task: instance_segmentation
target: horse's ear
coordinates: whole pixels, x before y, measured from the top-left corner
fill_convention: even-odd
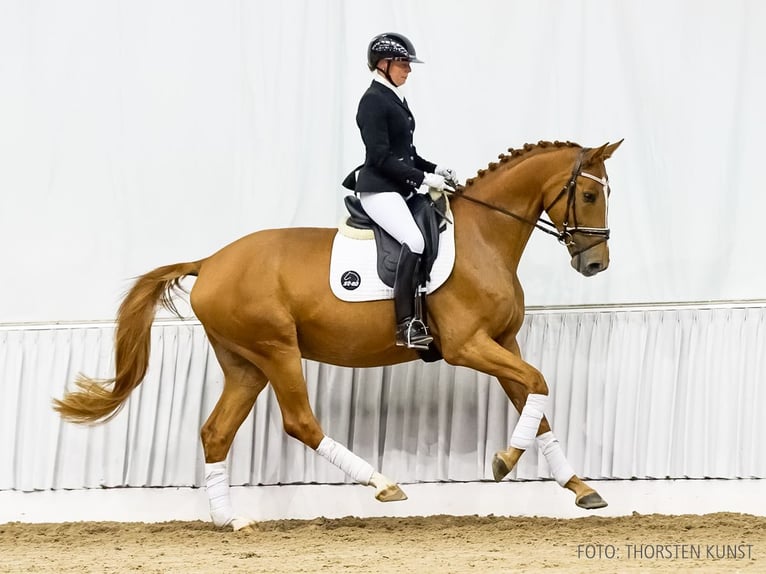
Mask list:
[[[602,156],[602,160],[604,161],[611,157],[614,152],[621,145],[624,140],[624,138],[613,144],[609,145],[607,144],[605,148]]]
[[[602,157],[606,150],[609,144],[607,143],[597,148],[590,148],[585,154],[583,158],[583,167],[591,166],[598,163],[602,161]]]
[[[583,163],[585,165],[593,165],[593,164],[606,161],[621,144],[625,140],[621,138],[621,140],[613,144],[606,143],[600,147],[590,149],[585,155]]]

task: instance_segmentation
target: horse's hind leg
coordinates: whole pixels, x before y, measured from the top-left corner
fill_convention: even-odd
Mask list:
[[[407,497],[398,485],[374,470],[372,466],[345,447],[324,434],[311,408],[303,373],[300,353],[297,348],[276,350],[272,347],[271,355],[276,359],[265,359],[258,362],[269,377],[280,407],[285,432],[316,451],[321,456],[343,471],[355,481],[364,485],[373,486],[376,490],[376,499],[385,502],[403,500]]]
[[[219,400],[201,430],[201,436],[205,457],[205,470],[206,492],[208,496],[211,516],[214,524],[218,527],[231,526],[235,531],[248,527],[253,521],[235,514],[231,505],[229,478],[226,462],[226,458],[237,430],[248,415],[260,393],[268,382],[266,376],[256,367],[238,355],[226,349],[210,337],[210,341],[224,373],[224,388]]]

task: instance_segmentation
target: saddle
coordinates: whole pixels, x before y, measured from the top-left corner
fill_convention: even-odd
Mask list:
[[[418,284],[423,285],[430,280],[430,273],[438,253],[440,232],[446,228],[447,199],[441,193],[435,201],[430,194],[414,194],[406,201],[417,225],[424,237],[425,245],[418,276]],[[345,224],[356,229],[370,229],[374,233],[377,255],[377,271],[381,281],[389,287],[393,288],[401,244],[370,218],[364,210],[358,197],[353,195],[347,195],[344,199],[349,215]]]

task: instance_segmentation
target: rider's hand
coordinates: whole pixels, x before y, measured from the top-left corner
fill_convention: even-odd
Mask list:
[[[435,170],[435,174],[443,176],[446,180],[450,182],[457,183],[457,176],[455,170],[445,167],[441,166],[437,166]]]
[[[423,184],[430,188],[435,189],[439,191],[454,191],[453,187],[447,183],[444,176],[434,173],[425,173]]]

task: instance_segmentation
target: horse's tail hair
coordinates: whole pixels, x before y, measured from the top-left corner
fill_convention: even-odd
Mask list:
[[[172,300],[173,291],[181,289],[180,280],[185,276],[198,274],[203,260],[183,263],[160,267],[139,277],[125,297],[118,310],[115,344],[115,377],[110,379],[93,379],[80,374],[75,381],[76,390],[67,391],[62,399],[53,399],[53,407],[64,420],[82,424],[105,423],[117,414],[132,391],[142,382],[148,367],[151,342],[151,326],[154,320],[158,303],[180,318],[178,310]]]

